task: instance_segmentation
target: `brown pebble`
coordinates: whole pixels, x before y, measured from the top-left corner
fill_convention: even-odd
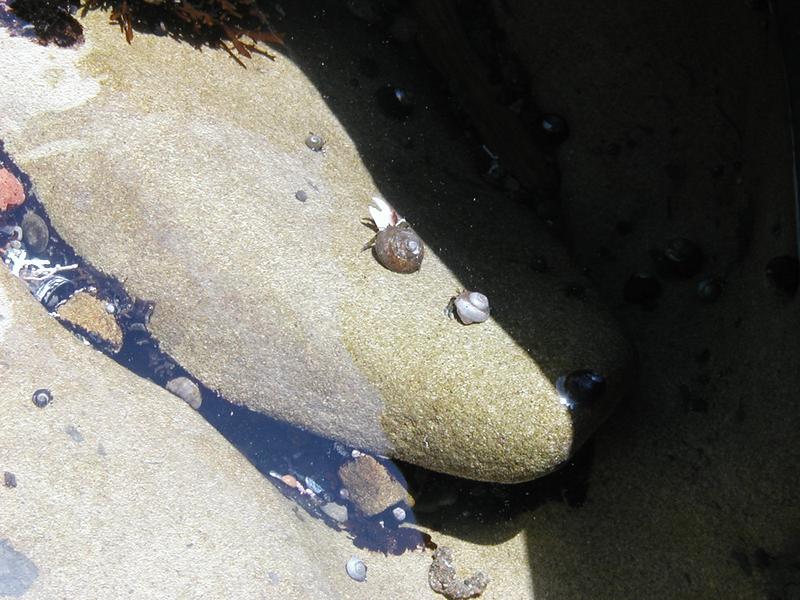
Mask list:
[[[349,491],[349,498],[365,515],[370,516],[376,515],[401,502],[413,505],[413,500],[403,485],[389,473],[385,466],[369,455],[361,455],[339,467],[338,473],[343,486]]]

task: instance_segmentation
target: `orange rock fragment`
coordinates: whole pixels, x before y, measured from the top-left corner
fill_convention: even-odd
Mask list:
[[[0,212],[7,210],[9,208],[22,204],[25,200],[25,196],[24,189],[21,182],[9,170],[4,168],[0,168]]]

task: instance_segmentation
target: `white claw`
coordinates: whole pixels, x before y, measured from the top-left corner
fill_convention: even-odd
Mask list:
[[[383,230],[390,226],[394,226],[401,222],[405,221],[387,201],[381,197],[373,196],[372,200],[376,206],[369,206],[369,211],[372,219],[379,230]]]

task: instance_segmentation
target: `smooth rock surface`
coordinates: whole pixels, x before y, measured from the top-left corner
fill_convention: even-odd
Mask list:
[[[360,152],[302,71],[281,53],[274,62],[255,56],[245,71],[221,52],[199,51],[170,39],[139,34],[129,47],[101,13],[84,19],[86,45],[79,49],[44,48],[0,31],[0,48],[6,60],[0,82],[0,133],[8,151],[30,176],[55,228],[92,264],[124,280],[129,292],[156,303],[150,327],[164,349],[201,381],[236,402],[347,443],[433,469],[470,478],[506,482],[529,480],[551,471],[566,460],[605,417],[625,389],[631,365],[631,350],[592,290],[572,296],[564,291],[586,283],[537,221],[484,184],[460,175],[468,150],[449,141],[436,115],[423,110],[413,126],[424,133],[425,150],[447,156],[456,173],[416,168],[411,177],[439,177],[444,184],[436,198],[403,199],[402,184],[378,189],[363,161],[389,159],[396,150],[387,145]],[[360,249],[373,233],[360,223],[374,194],[384,195],[414,225],[429,247],[420,273],[406,276],[388,272]],[[561,403],[553,385],[558,375],[588,367],[608,377],[607,397],[587,410],[571,413]],[[487,323],[465,327],[442,316],[449,299],[463,287],[487,293],[494,311]],[[327,142],[323,152],[311,152],[303,142],[309,131],[322,133]],[[542,275],[530,266],[537,255],[546,255],[553,271]],[[300,185],[315,190],[302,205],[293,196]]]
[[[360,584],[349,579],[343,567],[355,549],[345,532],[336,532],[305,513],[287,499],[195,411],[168,392],[136,376],[72,336],[32,298],[23,284],[0,268],[0,432],[0,468],[16,473],[17,487],[0,487],[0,594],[29,599],[74,598],[312,598],[366,600],[376,598],[439,598],[429,588],[427,578],[431,551],[407,553],[399,557],[358,550],[369,569],[369,580]],[[457,547],[470,566],[490,571],[495,580],[486,598],[532,597],[523,534],[497,536],[489,547],[433,532],[438,541]],[[54,402],[39,409],[29,399],[33,389],[47,384],[54,392]]]

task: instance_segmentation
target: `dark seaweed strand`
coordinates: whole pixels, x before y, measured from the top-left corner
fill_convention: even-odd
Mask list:
[[[143,0],[86,0],[83,5],[82,15],[93,9],[110,9],[111,22],[118,25],[130,44],[134,38],[133,31],[163,32],[178,40],[186,42],[197,48],[204,46],[223,49],[244,68],[244,63],[233,51],[249,59],[254,52],[274,60],[273,55],[257,44],[283,44],[282,36],[271,30],[266,15],[258,8],[253,0],[196,0],[192,2],[185,0],[175,3],[170,0],[164,0],[157,5]]]

